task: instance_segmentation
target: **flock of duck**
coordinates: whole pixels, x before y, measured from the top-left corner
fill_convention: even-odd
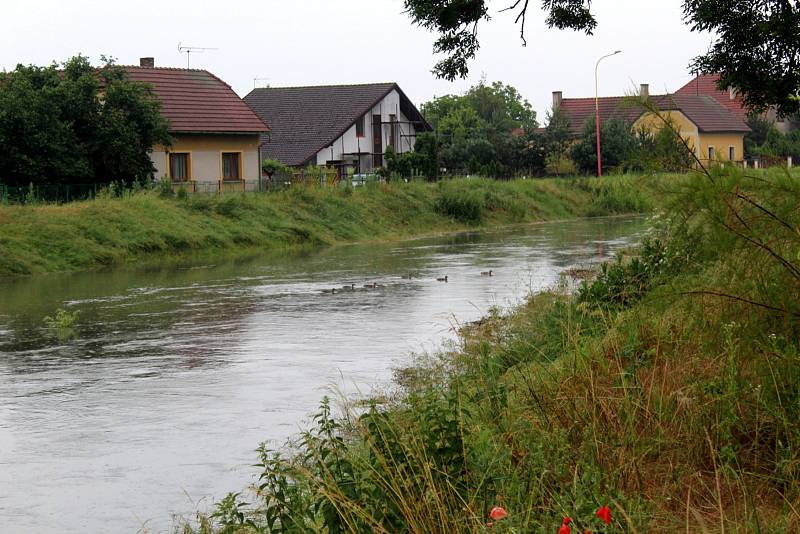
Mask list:
[[[384,285],[373,282],[365,284],[358,288],[355,283],[351,283],[338,288],[321,289],[322,294],[335,294],[343,292],[355,291],[359,289],[374,289],[382,287]],[[437,277],[435,280],[439,282],[448,283],[449,278],[447,274],[442,277]],[[480,272],[480,275],[490,277],[494,276],[493,270]],[[408,280],[416,278],[412,274],[406,274],[400,278]]]

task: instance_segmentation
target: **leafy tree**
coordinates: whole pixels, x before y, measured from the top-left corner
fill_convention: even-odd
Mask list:
[[[554,111],[549,111],[547,117],[547,125],[541,140],[544,150],[547,166],[554,174],[561,174],[562,169],[569,168],[566,161],[568,159],[569,149],[572,137],[570,133],[569,124],[569,119],[557,109]]]
[[[693,167],[695,163],[694,157],[688,146],[679,136],[677,128],[671,122],[655,130],[645,128],[641,128],[634,132],[636,143],[634,152],[627,163],[627,167],[642,171],[685,171]]]
[[[684,13],[694,31],[707,31],[716,34],[717,38],[707,53],[694,59],[693,67],[698,71],[720,73],[719,88],[735,87],[741,94],[745,105],[754,111],[760,112],[774,105],[779,115],[784,116],[800,111],[800,101],[797,96],[800,84],[800,6],[797,1],[781,0],[755,0],[744,2],[736,0],[684,0]]]
[[[523,98],[513,86],[497,81],[489,85],[482,81],[469,89],[465,96],[465,100],[469,107],[475,110],[479,117],[496,132],[505,133],[516,128],[522,128],[527,131],[537,128],[536,114],[529,102]]]
[[[462,95],[444,95],[422,105],[422,112],[435,129],[440,142],[440,164],[451,173],[468,173],[499,177],[505,177],[520,173],[529,174],[540,171],[543,166],[542,142],[533,142],[532,132],[537,128],[536,112],[514,87],[499,82],[489,83],[482,81]]]
[[[385,158],[387,171],[391,174],[395,174],[406,178],[422,176],[430,180],[437,178],[439,163],[439,148],[436,135],[430,132],[425,132],[417,136],[414,151],[398,154],[391,147],[387,147]]]
[[[758,114],[750,114],[747,120],[747,124],[751,131],[746,133],[744,137],[744,148],[745,156],[749,156],[757,153],[757,148],[761,146],[765,143],[770,132],[775,129],[774,123],[770,120]]]
[[[719,88],[735,87],[742,95],[746,105],[756,111],[761,111],[770,106],[775,106],[781,116],[800,112],[800,31],[800,9],[796,0],[683,0],[684,18],[693,31],[710,31],[717,37],[709,52],[694,59],[693,68],[705,72],[720,72]],[[475,56],[479,48],[477,33],[479,23],[489,19],[489,0],[405,0],[404,4],[413,22],[438,34],[433,50],[446,56],[432,68],[435,76],[451,80],[468,75],[468,64]],[[546,22],[550,28],[579,30],[591,35],[597,24],[590,10],[591,0],[542,0],[541,7],[547,15]],[[511,0],[504,11],[515,11],[523,47],[525,43],[525,23],[530,0]]]
[[[785,135],[773,127],[768,130],[763,142],[757,145],[751,145],[749,148],[749,155],[777,157],[781,158],[791,156],[795,160],[800,160],[800,130],[795,130]]]
[[[152,145],[171,143],[166,120],[160,114],[160,105],[148,86],[127,81],[123,70],[109,63],[100,69],[93,67],[84,56],[76,56],[60,67],[56,64],[46,67],[18,65],[14,71],[0,73],[0,160],[0,180],[10,185],[23,186],[30,184],[60,184],[121,181],[129,183],[150,178],[155,170],[149,156]]]
[[[611,168],[622,168],[635,158],[638,145],[637,140],[630,126],[620,119],[612,119],[601,125],[601,154],[604,173]],[[582,173],[591,174],[595,173],[597,169],[596,138],[595,120],[592,116],[584,124],[580,140],[571,149],[571,157],[577,167]]]
[[[421,111],[428,121],[437,131],[446,136],[471,135],[478,133],[485,135],[507,133],[516,128],[531,130],[537,127],[536,113],[528,101],[524,99],[514,87],[497,81],[489,85],[483,80],[462,95],[444,95],[422,105]]]
[[[434,53],[446,53],[447,57],[436,64],[433,71],[436,76],[451,81],[458,77],[464,78],[468,73],[468,62],[474,58],[479,47],[477,32],[479,22],[489,19],[488,0],[404,0],[405,7],[414,23],[437,33],[439,37],[434,44]],[[543,0],[542,5],[548,16],[546,22],[550,27],[579,29],[590,33],[597,24],[589,10],[589,0]],[[524,44],[525,20],[529,0],[516,0],[507,10],[519,9],[516,21],[521,27],[520,33]]]

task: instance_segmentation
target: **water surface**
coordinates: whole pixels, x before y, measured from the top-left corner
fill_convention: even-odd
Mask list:
[[[169,532],[172,514],[188,513],[252,482],[255,447],[264,440],[277,447],[296,433],[331,385],[348,395],[388,383],[392,368],[409,363],[411,353],[432,350],[452,334],[453,325],[480,318],[491,306],[511,306],[532,291],[554,286],[565,269],[601,261],[639,237],[647,222],[640,218],[613,218],[551,223],[387,244],[342,246],[315,253],[273,255],[107,272],[0,281],[0,533]],[[63,339],[43,325],[43,317],[62,307],[80,314],[73,339]],[[322,291],[353,283],[357,289],[329,294]],[[496,276],[480,275],[491,268]],[[448,283],[435,280],[447,274]]]

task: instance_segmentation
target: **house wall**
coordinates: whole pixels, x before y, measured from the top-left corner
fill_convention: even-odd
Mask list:
[[[699,155],[700,159],[704,161],[708,160],[709,154],[708,148],[713,146],[715,150],[715,160],[725,161],[729,161],[729,151],[730,147],[734,147],[734,157],[733,161],[742,161],[744,153],[743,144],[744,133],[702,133],[700,140],[700,146]]]
[[[174,142],[172,146],[168,148],[158,146],[154,147],[151,153],[151,158],[156,168],[156,179],[169,175],[168,152],[186,152],[190,154],[190,179],[199,182],[217,182],[222,179],[222,152],[242,152],[242,178],[246,180],[258,180],[260,173],[259,152],[260,138],[259,134],[235,135],[189,134],[173,134]]]
[[[719,133],[700,132],[694,123],[681,112],[673,110],[663,113],[674,125],[701,161],[709,161],[709,146],[715,149],[715,160],[729,161],[730,147],[734,149],[734,161],[742,162],[744,153],[743,148],[744,133],[739,132]],[[655,129],[663,126],[663,121],[651,113],[648,113],[639,118],[634,124],[634,128],[641,127]]]
[[[329,161],[355,161],[355,156],[347,155],[361,152],[373,153],[373,130],[372,120],[373,115],[381,114],[381,122],[389,122],[391,114],[395,114],[398,120],[395,143],[397,153],[404,153],[413,150],[415,142],[415,137],[406,137],[415,133],[415,127],[408,123],[408,118],[404,116],[400,110],[400,95],[396,90],[392,90],[385,98],[365,114],[364,137],[357,137],[355,124],[329,146],[322,149],[316,155],[316,165],[324,165]],[[383,124],[381,133],[382,145],[382,152],[384,152],[389,141],[390,124]],[[373,168],[373,156],[361,156],[361,171],[367,171]]]
[[[687,143],[690,148],[694,150],[698,145],[698,139],[700,135],[697,126],[680,111],[673,110],[660,113],[661,115],[672,123],[677,129],[681,136]],[[652,113],[646,113],[634,123],[634,128],[645,128],[651,131],[656,131],[664,126],[664,121]]]

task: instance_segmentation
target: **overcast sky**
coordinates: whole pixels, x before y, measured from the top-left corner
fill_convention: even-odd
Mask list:
[[[417,104],[444,94],[461,92],[485,76],[487,81],[499,80],[513,85],[531,102],[542,120],[550,106],[552,90],[562,90],[565,97],[594,96],[594,62],[603,54],[620,48],[624,53],[603,61],[600,70],[600,96],[630,93],[640,83],[650,83],[652,93],[676,89],[690,79],[687,67],[691,59],[708,48],[711,36],[692,33],[682,22],[681,0],[596,0],[592,5],[599,24],[594,36],[545,28],[538,1],[531,2],[526,47],[522,47],[512,14],[498,12],[512,1],[491,0],[492,20],[479,28],[481,47],[468,79],[450,82],[435,79],[430,71],[435,62],[431,46],[435,36],[413,26],[403,11],[403,0],[160,0],[115,1],[79,0],[0,0],[0,69],[12,70],[18,63],[47,64],[81,53],[97,61],[101,53],[116,58],[120,64],[137,64],[140,56],[155,56],[157,66],[186,66],[186,55],[179,54],[178,43],[218,49],[191,56],[192,67],[208,69],[232,85],[242,97],[256,84],[278,86],[396,81]]]

